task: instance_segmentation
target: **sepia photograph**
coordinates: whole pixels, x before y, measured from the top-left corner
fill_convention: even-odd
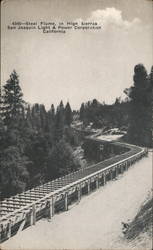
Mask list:
[[[0,250],[124,250],[128,249],[143,250],[152,250],[153,226],[153,87],[153,0],[1,0],[1,70],[0,93]]]

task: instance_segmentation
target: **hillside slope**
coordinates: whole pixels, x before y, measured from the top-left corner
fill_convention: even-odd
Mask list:
[[[152,237],[152,229],[153,211],[153,200],[152,191],[150,191],[148,196],[147,198],[140,208],[140,209],[136,215],[133,219],[129,224],[129,227],[125,235],[125,237],[129,240],[133,240],[137,238],[142,234],[145,233],[150,237]]]

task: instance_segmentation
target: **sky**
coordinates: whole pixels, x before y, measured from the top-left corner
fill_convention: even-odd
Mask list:
[[[126,97],[123,93],[124,89],[130,87],[133,83],[133,70],[135,65],[143,62],[149,74],[153,60],[153,2],[149,0],[45,0],[41,1],[37,0],[4,0],[2,3],[1,28],[1,82],[3,86],[14,68],[17,71],[25,100],[30,103],[44,103],[48,109],[53,102],[57,106],[62,99],[65,104],[68,100],[73,109],[78,109],[82,103],[95,98],[102,102],[111,103],[119,96]],[[97,22],[103,27],[97,31],[69,31],[64,34],[44,34],[39,31],[11,31],[6,28],[12,21],[52,21],[56,22],[77,21]]]

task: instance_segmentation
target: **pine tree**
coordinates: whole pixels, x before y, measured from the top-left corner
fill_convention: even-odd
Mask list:
[[[150,104],[151,102],[150,109],[150,123],[151,137],[152,138],[151,143],[152,149],[153,147],[153,67],[152,65],[151,70],[149,77],[150,88],[149,90]]]
[[[47,131],[48,124],[47,123],[47,113],[44,105],[42,103],[40,106],[40,116],[41,124],[41,128],[43,131]]]
[[[35,128],[36,133],[41,130],[41,125],[40,110],[40,105],[37,103],[33,105],[32,108],[31,112],[32,118],[32,123],[34,130]]]
[[[15,70],[11,73],[10,78],[3,87],[2,102],[2,113],[4,120],[7,125],[12,121],[14,122],[18,117],[23,115],[24,107],[24,102],[22,98],[23,96],[21,88],[19,84],[19,78]]]
[[[67,102],[65,109],[65,120],[66,126],[67,124],[69,127],[72,122],[72,112],[69,102]]]
[[[81,104],[80,113],[80,120],[83,121],[84,121],[85,115],[85,107],[84,103]]]
[[[56,131],[55,136],[55,140],[58,140],[62,138],[63,137],[65,122],[65,112],[63,103],[62,100],[57,108],[55,119],[55,127]]]
[[[4,149],[6,142],[6,132],[3,120],[2,120],[0,116],[0,151]]]
[[[50,109],[47,113],[47,126],[50,137],[53,138],[53,136],[55,132],[55,109],[53,104],[52,104]]]
[[[26,126],[27,126],[32,129],[32,118],[31,109],[30,105],[27,105],[26,110],[25,118],[25,122]]]
[[[51,114],[54,119],[55,114],[55,110],[54,105],[53,103],[51,106]]]
[[[150,126],[151,118],[149,110],[151,106],[150,98],[148,98],[149,96],[149,82],[147,72],[145,68],[142,64],[139,64],[135,66],[134,71],[134,75],[133,79],[134,81],[134,86],[133,86],[127,91],[126,89],[126,94],[130,97],[131,101],[131,105],[130,112],[129,116],[130,116],[129,124],[128,137],[130,142],[137,144],[145,146],[149,146],[151,137],[150,132]]]
[[[153,65],[151,68],[151,71],[149,75],[150,89],[151,91],[153,88]]]

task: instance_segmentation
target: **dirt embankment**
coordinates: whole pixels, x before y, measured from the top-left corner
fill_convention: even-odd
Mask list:
[[[129,224],[129,228],[127,230],[125,234],[126,239],[130,240],[130,241],[135,239],[144,233],[148,233],[147,234],[151,239],[152,235],[153,215],[153,198],[152,191],[150,191],[147,198],[134,218]]]

